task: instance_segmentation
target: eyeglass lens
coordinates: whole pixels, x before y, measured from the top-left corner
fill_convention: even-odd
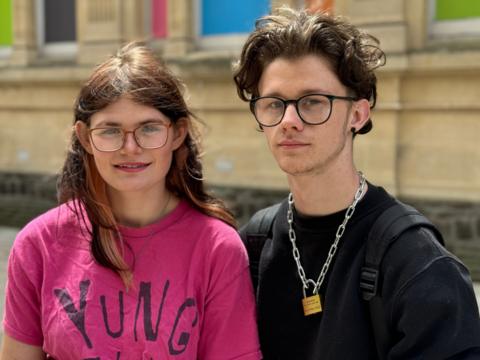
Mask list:
[[[139,127],[132,131],[126,131],[118,127],[95,128],[90,131],[92,140],[95,147],[100,151],[115,151],[121,149],[124,143],[127,133],[132,132],[137,143],[141,147],[147,149],[158,148],[164,146],[167,140],[168,134],[168,125],[160,123],[149,123]]]
[[[314,94],[316,95],[308,95],[295,100],[287,100],[289,101],[274,97],[265,97],[257,99],[254,104],[254,113],[259,123],[265,126],[274,126],[281,122],[282,119],[286,110],[286,106],[291,102],[295,103],[297,112],[303,121],[310,124],[320,124],[328,120],[331,112],[331,101],[327,96]]]

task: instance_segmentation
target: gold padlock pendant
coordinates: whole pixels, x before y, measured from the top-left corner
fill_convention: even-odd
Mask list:
[[[308,297],[303,297],[302,302],[304,312],[304,316],[308,316],[314,314],[322,312],[322,307],[320,299],[320,297],[317,293],[313,295]]]

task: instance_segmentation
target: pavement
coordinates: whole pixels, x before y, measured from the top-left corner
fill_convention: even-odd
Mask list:
[[[4,292],[6,276],[6,271],[8,256],[11,246],[18,231],[19,230],[15,228],[5,227],[0,226],[0,310],[1,318],[3,318],[4,296]],[[480,305],[480,282],[475,282],[474,286],[477,299],[477,303]],[[0,339],[3,332],[3,327],[0,323]]]

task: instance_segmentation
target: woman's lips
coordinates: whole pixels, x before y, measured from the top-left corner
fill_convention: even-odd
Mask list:
[[[113,166],[117,169],[121,171],[128,172],[138,172],[142,171],[150,165],[150,163],[132,162],[127,162],[129,163],[124,163],[116,164]]]

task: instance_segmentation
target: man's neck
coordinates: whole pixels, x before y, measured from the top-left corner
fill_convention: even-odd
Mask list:
[[[356,169],[352,168],[345,171],[331,171],[327,173],[302,175],[296,176],[289,175],[288,179],[290,188],[293,195],[296,210],[301,214],[313,216],[319,216],[331,214],[342,210],[348,207],[353,201],[355,194],[359,187],[360,177]],[[364,193],[368,190],[366,186]]]

